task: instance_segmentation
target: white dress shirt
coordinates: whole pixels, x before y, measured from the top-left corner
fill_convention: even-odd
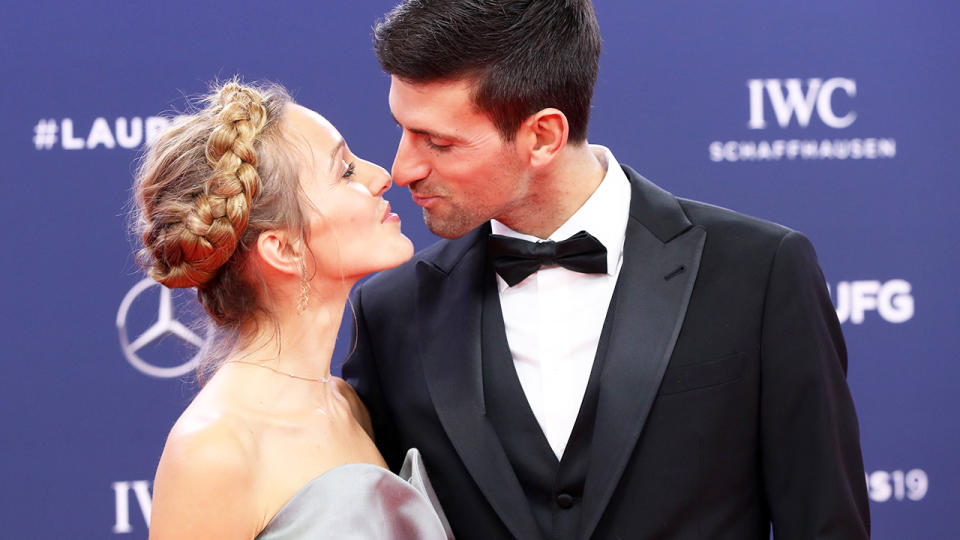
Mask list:
[[[579,412],[594,360],[602,328],[620,269],[631,195],[629,180],[610,151],[602,146],[590,145],[607,171],[602,182],[584,204],[547,239],[561,241],[584,229],[607,247],[607,274],[582,274],[559,267],[542,268],[511,288],[497,275],[499,294],[507,339],[517,373],[527,400],[546,438],[559,460],[562,456]],[[514,231],[496,220],[491,220],[492,233],[537,242],[541,239]]]

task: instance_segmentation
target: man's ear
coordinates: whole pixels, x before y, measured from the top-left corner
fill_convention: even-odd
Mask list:
[[[522,123],[518,132],[518,141],[525,146],[524,150],[528,153],[531,166],[538,168],[550,164],[553,160],[566,146],[569,134],[569,126],[567,118],[560,110],[553,108],[545,108],[531,115]]]
[[[259,256],[263,263],[278,272],[298,276],[302,273],[304,244],[298,235],[294,236],[290,231],[279,229],[262,231],[257,240],[256,247]]]

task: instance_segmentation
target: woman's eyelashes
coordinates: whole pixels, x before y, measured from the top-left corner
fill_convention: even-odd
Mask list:
[[[354,175],[356,170],[355,163],[351,162],[350,163],[344,162],[345,168],[344,172],[342,175],[342,179],[347,180],[351,179]]]

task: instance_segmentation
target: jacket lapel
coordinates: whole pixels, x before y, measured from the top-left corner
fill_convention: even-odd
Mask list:
[[[599,521],[637,444],[680,331],[698,270],[706,233],[702,228],[692,226],[674,197],[651,183],[629,168],[624,167],[632,186],[630,216],[627,227],[622,266],[614,294],[612,325],[601,385],[584,496],[580,538],[589,538]]]
[[[486,256],[483,239],[490,233],[486,226],[462,238],[448,243],[431,259],[419,261],[416,268],[418,283],[418,313],[421,355],[428,389],[441,423],[460,458],[493,508],[515,537],[527,539],[540,538],[540,534],[520,485],[497,436],[486,415],[482,386],[481,343],[480,333]]]

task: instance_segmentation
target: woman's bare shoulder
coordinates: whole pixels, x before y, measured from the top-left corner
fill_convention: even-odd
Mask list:
[[[179,419],[168,436],[157,470],[154,486],[151,525],[151,539],[192,537],[197,538],[253,538],[261,526],[258,509],[263,503],[257,500],[257,442],[254,434],[243,419],[231,413],[200,406],[194,403]]]

